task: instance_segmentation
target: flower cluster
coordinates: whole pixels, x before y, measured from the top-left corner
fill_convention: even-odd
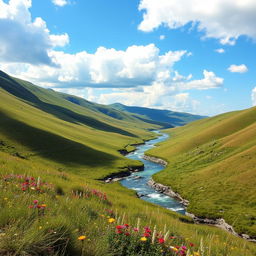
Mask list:
[[[40,193],[44,193],[47,190],[52,189],[52,185],[51,185],[47,183],[43,183],[40,179],[40,178],[35,179],[34,177],[30,176],[21,175],[17,174],[9,174],[4,176],[3,175],[3,179],[6,183],[7,184],[16,184],[16,186],[21,188],[22,191],[35,191]]]
[[[187,256],[185,255],[194,256],[200,256],[200,253],[194,250],[195,246],[194,244],[181,237],[170,235],[168,231],[166,232],[157,232],[156,227],[153,230],[147,226],[141,229],[137,224],[137,227],[133,227],[128,224],[124,224],[120,225],[116,225],[114,233],[110,236],[116,241],[115,247],[120,249],[120,247],[127,248],[131,248],[128,250],[137,250],[132,253],[136,253],[140,255],[140,249],[144,252],[148,251],[149,254],[154,252],[154,255],[160,255],[173,256],[171,255],[180,256]],[[124,251],[124,255],[126,255]]]
[[[38,200],[34,200],[32,205],[29,205],[29,208],[32,209],[37,209],[37,212],[38,216],[41,216],[45,214],[45,210],[47,206],[47,205],[43,203],[41,204],[40,205]]]
[[[78,198],[87,198],[96,197],[101,200],[104,201],[108,201],[109,203],[106,193],[104,193],[100,191],[95,189],[91,189],[87,187],[83,187],[82,189],[72,190],[72,193],[73,197]]]

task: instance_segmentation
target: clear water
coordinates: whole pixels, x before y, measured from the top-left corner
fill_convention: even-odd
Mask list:
[[[143,145],[138,146],[136,151],[129,154],[125,156],[130,159],[139,160],[144,163],[145,169],[141,172],[133,173],[128,177],[122,180],[121,179],[121,184],[127,188],[135,190],[137,194],[141,196],[140,198],[146,201],[156,204],[173,211],[178,212],[185,215],[185,209],[183,205],[177,200],[161,193],[157,191],[149,186],[147,184],[152,175],[164,169],[162,165],[155,163],[149,161],[142,158],[144,154],[144,152],[156,146],[153,146],[158,143],[167,139],[169,135],[158,132],[160,131],[154,131],[160,135],[157,139],[151,140],[147,142]]]

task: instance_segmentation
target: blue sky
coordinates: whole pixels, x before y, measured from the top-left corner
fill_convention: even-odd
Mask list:
[[[92,0],[15,0],[7,1],[0,0],[0,69],[12,75],[28,80],[44,87],[72,94],[104,104],[119,102],[129,105],[133,105],[182,111],[205,115],[213,115],[229,111],[247,108],[256,105],[256,40],[256,4],[254,0],[217,0],[208,2],[204,0],[121,0]]]

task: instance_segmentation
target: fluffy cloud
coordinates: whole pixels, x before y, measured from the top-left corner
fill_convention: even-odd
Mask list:
[[[54,5],[62,7],[68,4],[69,3],[65,0],[52,0],[52,1]]]
[[[66,45],[69,41],[69,38],[67,34],[59,35],[52,35],[48,29],[46,23],[42,18],[38,17],[32,20],[29,10],[32,4],[31,0],[10,0],[8,4],[1,0],[0,1],[0,32],[1,30],[0,39],[0,60],[8,62],[22,62],[36,64],[44,64],[53,65],[52,61],[49,55],[49,52],[53,47]]]
[[[255,106],[256,106],[256,86],[252,91],[251,97],[252,99],[252,105]]]
[[[181,75],[176,71],[172,73],[172,76],[168,78],[168,84],[165,79],[164,82],[159,81],[155,81],[151,86],[144,86],[140,87],[140,90],[136,90],[132,89],[129,91],[122,89],[117,89],[109,93],[99,93],[98,91],[99,96],[93,99],[103,104],[107,104],[115,102],[120,102],[127,105],[135,105],[147,107],[163,108],[170,109],[178,111],[198,112],[198,107],[200,104],[199,102],[190,98],[188,91],[194,89],[200,90],[205,89],[209,89],[216,88],[220,87],[223,83],[223,79],[218,77],[212,72],[204,70],[203,74],[204,78],[197,80],[193,80],[191,75],[185,77]]]
[[[232,65],[228,68],[228,72],[229,71],[233,73],[244,73],[248,71],[248,69],[246,65],[242,64],[240,65]]]
[[[162,25],[168,26],[171,29],[176,29],[182,27],[190,22],[194,27],[196,24],[197,30],[205,32],[205,37],[219,39],[222,44],[229,44],[233,45],[239,36],[244,35],[256,39],[256,29],[255,25],[256,21],[256,0],[216,0],[212,1],[198,0],[149,0],[140,0],[139,10],[144,10],[143,20],[139,26],[139,29],[146,32],[152,31]]]
[[[124,51],[118,51],[114,49],[107,49],[100,46],[94,54],[90,54],[84,51],[74,54],[69,54],[59,51],[50,51],[49,56],[52,62],[56,66],[37,66],[29,64],[24,65],[20,65],[16,63],[1,63],[0,68],[15,75],[34,82],[53,87],[74,87],[72,88],[87,87],[110,88],[148,86],[157,81],[168,83],[171,77],[173,65],[185,55],[187,51],[170,51],[160,56],[160,51],[153,43],[145,46],[130,46]]]
[[[225,50],[222,48],[218,48],[220,49],[215,49],[215,52],[220,53],[220,54],[225,53]]]
[[[181,84],[181,87],[184,89],[192,89],[203,90],[217,88],[222,86],[224,81],[224,79],[216,76],[215,73],[210,71],[204,70],[203,73],[204,77],[203,79],[190,81],[186,83]]]

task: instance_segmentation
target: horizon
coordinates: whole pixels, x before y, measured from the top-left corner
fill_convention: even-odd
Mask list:
[[[199,0],[193,9],[194,1],[173,1],[161,0],[157,2],[153,0],[121,1],[123,2],[96,0],[92,2],[69,0],[48,0],[44,1],[18,0],[0,0],[0,69],[9,74],[47,88],[81,97],[87,100],[107,105],[117,103],[133,106],[184,112],[206,116],[211,116],[227,112],[249,108],[256,105],[255,59],[256,59],[255,43],[256,35],[255,20],[256,3],[252,0],[246,1],[217,0],[209,4]]]

